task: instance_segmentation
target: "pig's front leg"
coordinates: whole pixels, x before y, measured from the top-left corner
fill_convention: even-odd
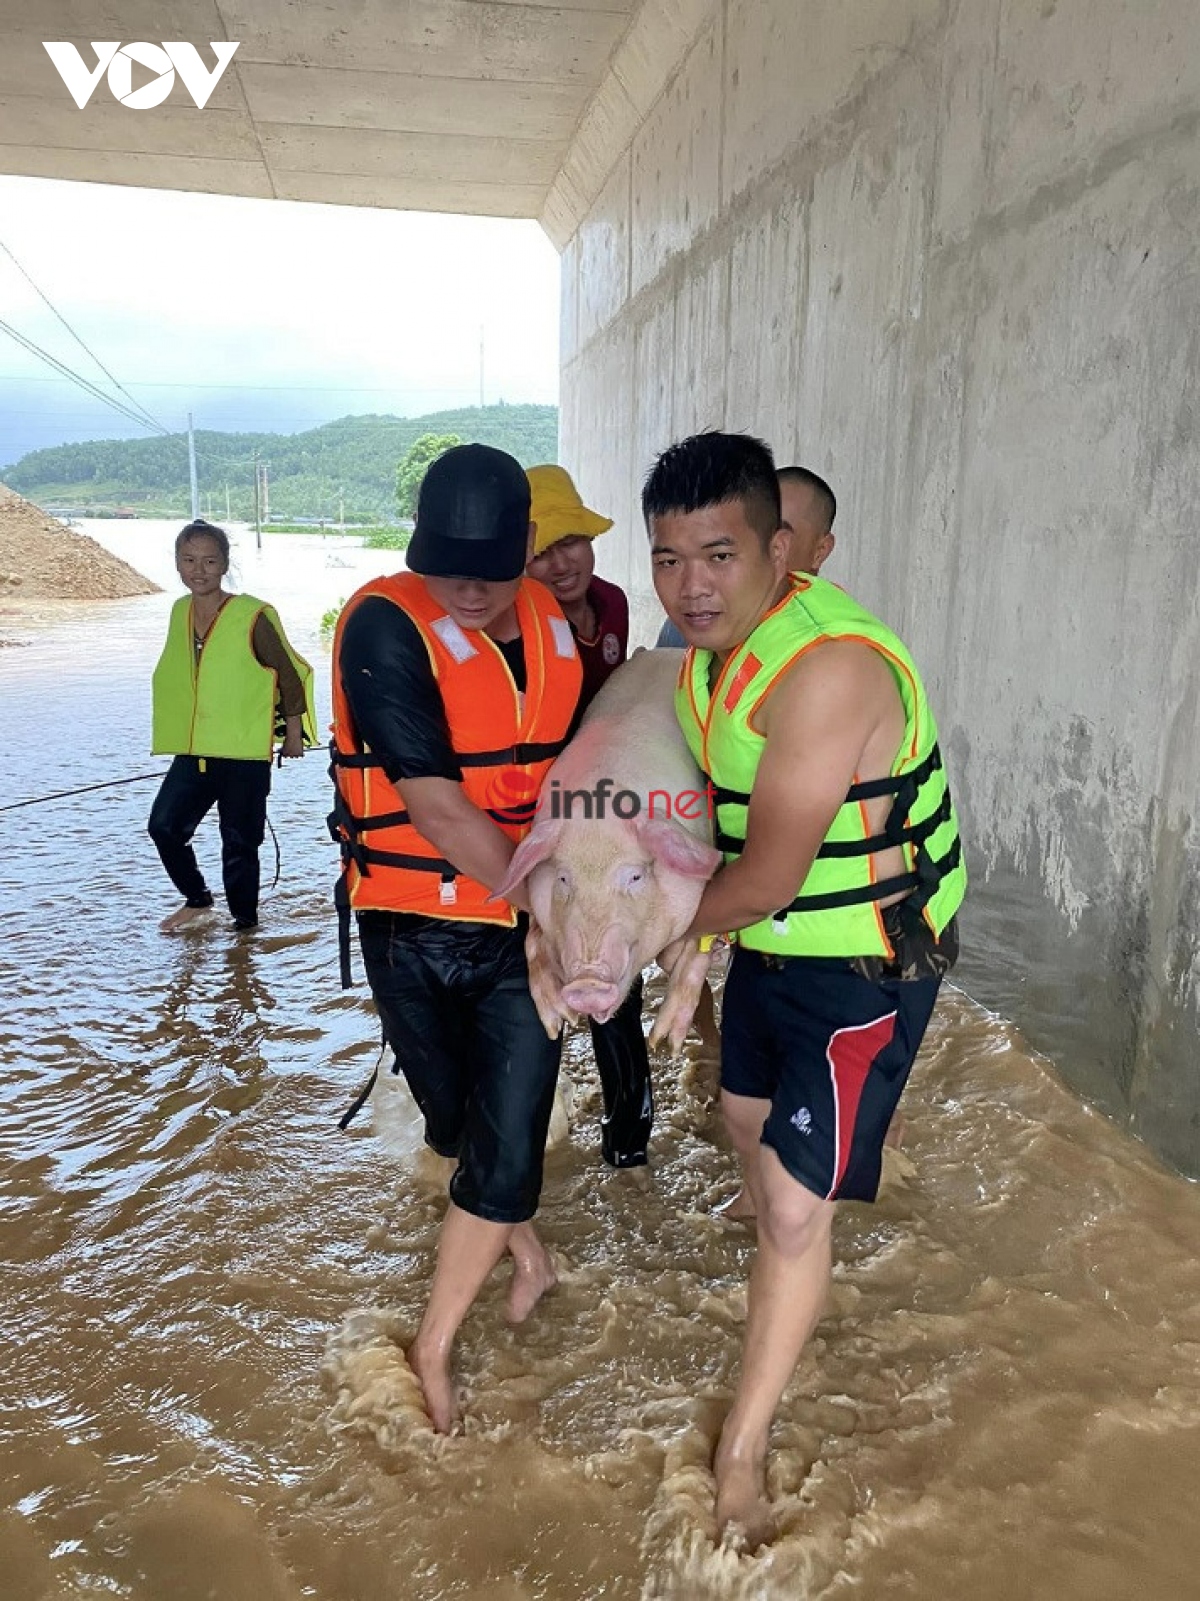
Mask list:
[[[551,954],[544,935],[536,922],[530,919],[525,945],[531,995],[543,1026],[549,1037],[555,1039],[559,1038],[565,1022],[575,1022],[575,1016],[562,1002],[563,979]]]
[[[697,939],[675,941],[658,957],[659,965],[669,974],[667,991],[649,1036],[650,1047],[655,1048],[666,1039],[673,1057],[680,1054],[712,961],[711,951],[700,951]]]

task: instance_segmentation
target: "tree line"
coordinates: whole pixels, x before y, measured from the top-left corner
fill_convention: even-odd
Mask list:
[[[254,460],[266,462],[271,515],[340,520],[385,521],[397,516],[397,472],[418,440],[429,435],[482,442],[508,451],[526,466],[557,460],[558,409],[555,405],[498,405],[462,408],[407,418],[374,415],[347,417],[298,434],[195,432],[200,505],[204,515],[250,520],[254,515]],[[181,434],[140,439],[81,442],[36,450],[0,472],[5,484],[32,501],[80,510],[130,507],[146,515],[188,515],[190,508],[187,436]]]

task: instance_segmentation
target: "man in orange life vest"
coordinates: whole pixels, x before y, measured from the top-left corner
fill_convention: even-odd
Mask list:
[[[555,1281],[552,1261],[533,1229],[561,1046],[545,1036],[530,995],[524,948],[527,907],[490,898],[533,819],[541,779],[565,741],[580,693],[582,670],[571,628],[547,588],[522,576],[532,543],[529,484],[518,462],[501,451],[475,444],[454,447],[431,465],[422,484],[406,572],[371,581],[350,598],[338,623],[333,657],[335,822],[343,845],[342,901],[356,912],[364,961],[385,1034],[425,1119],[427,1144],[456,1161],[429,1300],[409,1355],[435,1428],[448,1433],[457,1417],[449,1364],[455,1333],[489,1274],[507,1250],[515,1260],[507,1315],[519,1323]]]

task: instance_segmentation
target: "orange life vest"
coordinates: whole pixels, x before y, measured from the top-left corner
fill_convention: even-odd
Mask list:
[[[463,630],[435,600],[420,575],[403,573],[371,581],[350,598],[339,619],[334,641],[332,774],[337,793],[330,825],[343,848],[344,899],[352,908],[399,911],[439,918],[513,926],[517,913],[506,900],[490,900],[487,887],[460,873],[413,827],[401,795],[357,733],[339,672],[342,631],[357,605],[368,596],[382,596],[405,612],[420,632],[443,700],[453,749],[462,769],[464,794],[517,843],[534,821],[536,800],[547,769],[565,744],[579,696],[582,670],[571,628],[547,587],[524,578],[515,603],[525,652],[527,688],[520,696],[500,650],[484,632]]]

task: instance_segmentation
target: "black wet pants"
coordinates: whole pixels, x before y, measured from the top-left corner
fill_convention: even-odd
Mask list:
[[[618,1168],[645,1165],[653,1118],[653,1101],[648,1048],[642,1028],[643,981],[640,973],[617,1013],[605,1023],[590,1022],[592,1044],[601,1084],[604,1111],[601,1126],[601,1151],[605,1163]]]
[[[560,1041],[548,1039],[531,997],[524,949],[526,920],[512,928],[366,910],[357,916],[364,963],[387,1041],[425,1119],[427,1143],[439,1154],[459,1160],[450,1185],[451,1199],[463,1210],[496,1223],[519,1223],[533,1216],[539,1200],[545,1146],[559,1068]]]
[[[148,830],[170,879],[190,907],[211,906],[213,898],[198,865],[191,841],[203,818],[216,804],[222,845],[222,878],[229,911],[238,926],[253,926],[257,920],[260,874],[258,853],[264,837],[267,801],[271,783],[270,761],[176,756],[163,780],[149,817]]]

